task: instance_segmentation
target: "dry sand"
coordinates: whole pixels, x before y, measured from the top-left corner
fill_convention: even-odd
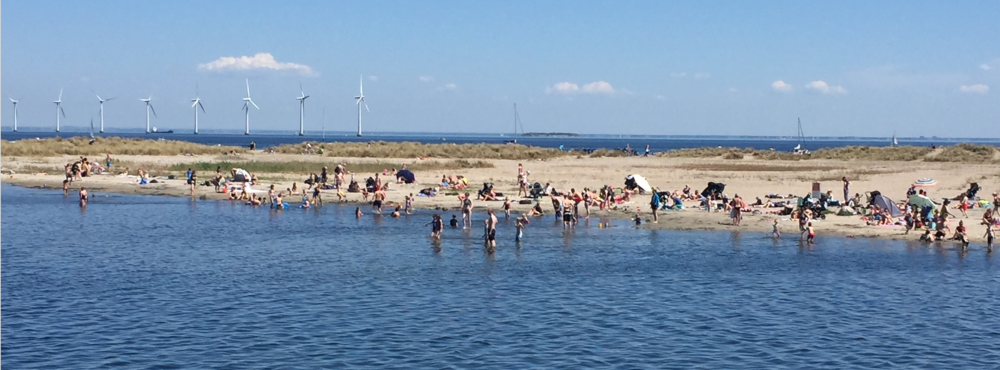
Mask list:
[[[1000,168],[995,165],[913,162],[880,162],[815,160],[801,161],[728,160],[716,158],[564,158],[542,161],[522,161],[533,182],[550,183],[558,190],[599,188],[606,184],[620,188],[626,175],[641,174],[655,187],[664,190],[681,189],[687,184],[699,192],[710,181],[725,183],[728,195],[740,194],[749,203],[770,193],[804,195],[810,192],[812,182],[820,182],[823,191],[832,190],[836,200],[842,197],[841,176],[847,176],[852,183],[851,194],[877,190],[899,202],[911,183],[919,178],[934,178],[938,186],[927,189],[932,198],[954,197],[965,190],[970,182],[978,182],[983,188],[979,195],[988,199],[991,192],[1000,191]],[[742,227],[731,226],[728,214],[691,208],[681,211],[662,211],[659,223],[643,223],[643,228],[686,230],[719,230],[770,233],[772,219],[778,217],[784,234],[797,234],[797,223],[786,216],[764,215],[746,215]],[[2,182],[28,187],[60,189],[63,176],[58,170],[50,170],[47,174],[23,173],[24,169],[36,172],[40,168],[62,168],[73,156],[36,158],[3,158]],[[84,185],[92,192],[108,192],[189,197],[189,191],[183,179],[166,180],[159,184],[137,185],[133,179],[106,175],[97,175],[72,184],[73,191]],[[916,239],[919,235],[903,235],[904,227],[866,226],[859,216],[831,216],[814,224],[819,238],[833,236]],[[512,197],[517,193],[515,181],[518,161],[492,160],[496,168],[449,170],[448,175],[462,174],[469,178],[473,197],[483,182],[493,182],[499,191]],[[316,161],[316,173],[325,165],[331,167],[340,162],[356,163],[377,160],[360,158],[336,158],[305,155],[256,153],[239,159],[263,161]],[[219,156],[117,156],[116,160],[162,167],[178,163],[219,162]],[[420,189],[436,186],[444,171],[416,173],[418,185],[392,185],[387,193],[388,202],[402,202],[405,195],[418,193]],[[613,210],[593,212],[592,216],[628,220],[638,207],[644,219],[649,219],[648,196],[639,196]],[[460,202],[455,195],[440,195],[433,198],[417,197],[414,207],[457,211]],[[280,189],[290,188],[294,181],[301,185],[307,174],[262,174],[260,190],[273,183]],[[984,226],[978,225],[984,209],[974,208],[966,222],[973,242],[983,243]],[[199,186],[195,195],[203,199],[226,200],[227,194],[215,193],[213,187]],[[476,211],[483,211],[488,207],[500,210],[502,202],[475,202]],[[403,163],[414,163],[414,159],[377,159],[381,163],[396,163],[385,167],[397,167]],[[329,204],[336,201],[335,191],[324,191],[323,199]],[[348,193],[348,203],[362,203],[360,193]],[[546,198],[541,205],[551,218],[551,204]],[[526,211],[531,205],[514,204],[515,212]],[[372,174],[356,174],[359,182]],[[202,182],[213,174],[201,173]],[[952,219],[952,229],[958,223]]]

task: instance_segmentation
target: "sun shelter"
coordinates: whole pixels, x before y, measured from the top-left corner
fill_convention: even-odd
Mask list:
[[[923,195],[918,194],[914,194],[909,197],[908,204],[914,206],[921,207],[919,208],[928,207],[932,209],[937,208],[933,201],[929,198]]]
[[[407,169],[402,169],[396,172],[396,178],[407,184],[411,184],[415,182],[415,177],[414,173]]]
[[[929,178],[922,178],[924,179],[919,179],[912,184],[912,186],[920,188],[924,188],[935,187],[937,182],[933,179]]]
[[[242,169],[238,168],[234,168],[232,171],[233,177],[232,182],[247,182],[251,181],[251,175],[246,171]]]
[[[652,191],[652,189],[649,184],[647,180],[642,176],[637,174],[634,174],[626,176],[625,181],[625,185],[626,189],[632,190],[639,189],[641,193],[648,193]]]
[[[889,210],[892,217],[898,217],[903,216],[903,212],[899,208],[893,201],[879,192],[875,191],[872,196],[871,203],[883,209]]]

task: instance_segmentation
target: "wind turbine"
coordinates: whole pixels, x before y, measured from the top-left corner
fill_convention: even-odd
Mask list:
[[[300,100],[300,127],[299,136],[304,136],[304,113],[305,101],[309,96],[305,95],[300,82],[300,89],[301,95],[295,99]]]
[[[146,134],[150,133],[150,112],[151,110],[155,118],[156,115],[155,110],[152,106],[151,103],[151,95],[149,98],[143,99],[140,98],[139,100],[145,103],[146,107]]]
[[[14,117],[13,132],[17,132],[17,106],[18,100],[16,100],[10,97],[7,98],[13,103],[14,107],[13,109],[14,113]]]
[[[65,117],[65,113],[61,106],[62,101],[61,100],[62,95],[63,93],[63,89],[61,88],[58,100],[54,101],[54,103],[56,107],[56,117],[57,119],[56,130],[55,130],[57,133],[60,132],[60,112],[62,115],[62,117]]]
[[[360,137],[362,136],[361,123],[361,106],[363,102],[366,110],[370,113],[370,111],[364,99],[363,90],[363,77],[362,75],[360,81],[360,85],[359,96],[355,97],[358,108],[358,129],[357,136]]]
[[[243,98],[244,103],[243,110],[245,111],[246,117],[245,135],[249,135],[249,106],[252,105],[259,110],[259,108],[252,100],[250,95],[250,91],[248,79],[246,79],[247,93],[248,94],[246,98]]]
[[[104,134],[104,112],[103,105],[106,101],[110,101],[116,99],[115,97],[110,98],[106,99],[102,99],[100,96],[95,93],[95,95],[99,101],[100,105],[100,128],[99,132]]]
[[[207,113],[204,108],[200,100],[200,93],[199,94],[197,84],[196,86],[196,98],[191,100],[193,104],[191,107],[194,108],[194,134],[198,134],[198,108],[202,108],[201,109],[203,113]]]

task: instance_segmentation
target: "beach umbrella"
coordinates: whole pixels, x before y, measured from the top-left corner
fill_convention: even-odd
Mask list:
[[[398,171],[397,171],[396,175],[397,179],[402,179],[402,181],[408,184],[414,183],[415,181],[415,176],[410,170],[406,169],[402,169]]]
[[[931,199],[925,196],[919,194],[915,194],[910,196],[908,204],[920,207],[924,207],[928,206],[932,208],[936,206]]]
[[[932,187],[936,186],[936,182],[934,179],[928,178],[922,178],[924,179],[919,179],[913,183],[914,188],[915,187]]]
[[[630,188],[634,188],[638,187],[640,189],[645,193],[651,192],[652,190],[647,180],[643,176],[636,174],[626,176],[625,185]]]

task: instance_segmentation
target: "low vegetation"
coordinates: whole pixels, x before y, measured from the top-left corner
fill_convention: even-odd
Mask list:
[[[656,154],[661,157],[686,158],[721,158],[729,160],[740,160],[746,158],[765,160],[774,160],[793,161],[817,159],[849,161],[917,161],[940,162],[981,163],[1000,163],[1000,148],[989,145],[958,144],[954,146],[941,147],[936,150],[926,147],[907,146],[897,147],[879,147],[857,146],[823,149],[817,150],[808,154],[798,154],[766,150],[757,150],[750,148],[697,148],[670,150]]]
[[[320,173],[324,164],[320,162],[306,161],[215,161],[211,162],[178,163],[170,166],[165,170],[177,172],[183,172],[190,168],[197,171],[214,173],[218,167],[228,174],[229,169],[240,168],[252,173],[295,173],[299,174]],[[415,172],[426,171],[453,170],[475,168],[494,168],[493,163],[484,161],[454,160],[439,161],[435,160],[409,164],[407,168]],[[372,173],[381,172],[386,169],[399,169],[397,163],[363,162],[350,162],[344,164],[349,171],[357,173]],[[335,163],[331,163],[327,165],[331,174]]]
[[[91,146],[89,137],[57,138],[34,140],[29,139],[14,141],[0,140],[0,156],[46,156],[77,155],[88,156],[92,158],[102,157],[107,153],[114,155],[178,155],[191,154],[195,155],[210,154],[220,154],[232,151],[242,153],[247,150],[239,147],[221,146],[212,146],[181,141],[168,140],[162,141],[132,138],[108,137],[98,138]]]
[[[538,159],[549,159],[568,155],[569,153],[555,149],[535,147],[513,144],[456,144],[452,143],[428,144],[413,142],[389,142],[378,141],[365,143],[312,143],[312,152],[326,156],[344,158],[460,158],[521,160]],[[280,145],[271,149],[278,153],[293,154],[301,154],[306,152],[306,143]]]

